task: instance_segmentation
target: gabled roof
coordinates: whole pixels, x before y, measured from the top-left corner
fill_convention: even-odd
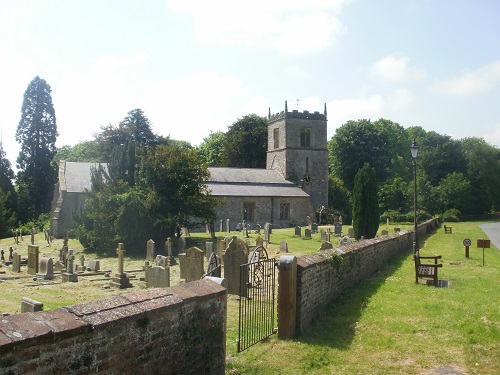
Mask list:
[[[308,197],[309,195],[291,182],[287,180],[275,170],[263,169],[239,168],[221,168],[209,167],[210,176],[207,185],[214,196],[267,197]]]
[[[244,168],[227,168],[209,167],[210,176],[207,182],[208,187],[214,196],[267,197],[308,197],[309,195],[291,182],[287,180],[275,170]],[[61,189],[70,192],[77,193],[91,190],[91,169],[99,167],[99,163],[67,162],[61,161],[60,169],[64,162],[64,173],[59,175],[60,181]],[[107,163],[100,163],[104,167],[107,171]]]
[[[85,190],[91,191],[91,171],[92,167],[97,168],[100,164],[107,170],[107,163],[94,163],[72,162],[65,162],[64,180],[64,184],[67,192],[85,192]]]

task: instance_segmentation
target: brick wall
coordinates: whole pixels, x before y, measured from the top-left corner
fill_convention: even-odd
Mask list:
[[[390,258],[399,253],[411,251],[413,240],[413,231],[367,240],[340,248],[345,254],[328,257],[318,254],[303,256],[297,259],[296,333],[299,334],[307,329],[320,310],[333,300],[347,288],[360,280],[369,276],[385,265]],[[418,226],[419,238],[423,238],[426,233],[430,233],[438,224],[436,218]]]
[[[26,313],[0,318],[0,374],[87,374],[91,373],[118,374],[224,374],[225,366],[226,317],[227,311],[226,289],[212,281],[202,280],[168,288],[151,289],[44,312]]]

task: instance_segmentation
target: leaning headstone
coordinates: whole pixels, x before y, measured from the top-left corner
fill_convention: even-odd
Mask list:
[[[43,311],[43,303],[32,299],[28,297],[22,297],[21,306],[21,313],[30,312],[34,312]]]
[[[32,245],[28,245],[28,274],[32,275],[36,275],[38,273],[39,255],[39,246]]]
[[[187,265],[186,270],[186,276],[185,280],[188,282],[199,280],[202,278],[204,271],[204,254],[202,250],[196,247],[192,247],[186,250],[186,261]]]
[[[12,272],[15,273],[20,273],[21,271],[21,255],[16,252],[14,252],[12,256]]]
[[[228,282],[228,287],[227,291],[229,295],[230,294],[240,295],[240,265],[247,263],[247,255],[242,248],[238,244],[236,235],[234,236],[225,251],[224,258],[224,277]]]
[[[53,259],[48,257],[41,257],[40,260],[38,276],[43,278],[45,280],[49,280],[53,279],[53,272],[54,268],[53,263]]]
[[[308,228],[306,228],[304,232],[304,238],[309,239],[313,238],[311,236],[311,230]]]
[[[300,226],[296,226],[295,229],[295,237],[301,237],[301,228]]]
[[[87,270],[91,272],[96,272],[100,271],[100,260],[89,260],[87,264]]]
[[[153,266],[146,269],[146,282],[147,288],[157,288],[170,287],[170,267]]]
[[[280,247],[280,253],[288,253],[288,246],[287,242],[283,240],[282,242],[281,240]]]
[[[151,239],[147,241],[146,261],[147,260],[151,262],[154,260],[154,248],[155,242]]]
[[[118,255],[118,272],[114,274],[114,276],[109,286],[121,289],[127,288],[132,286],[128,277],[124,271],[124,256],[126,251],[123,246],[123,243],[119,243],[116,252]]]

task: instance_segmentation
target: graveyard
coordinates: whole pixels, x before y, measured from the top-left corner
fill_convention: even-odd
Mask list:
[[[479,251],[473,251],[469,260],[463,257],[462,236],[472,235],[478,238],[482,235],[474,223],[453,223],[453,235],[445,234],[442,228],[424,239],[422,245],[423,250],[444,255],[444,266],[440,277],[450,282],[450,288],[432,288],[414,283],[413,262],[409,253],[398,256],[383,269],[344,293],[315,320],[310,330],[291,340],[279,340],[275,335],[244,352],[237,353],[236,344],[238,337],[238,299],[236,295],[228,294],[226,372],[231,374],[250,373],[357,373],[422,373],[422,369],[439,369],[457,374],[475,373],[482,374],[493,373],[500,368],[497,359],[499,354],[498,299],[490,293],[495,290],[500,268],[500,257],[496,248],[487,254],[486,267],[481,267]],[[43,303],[43,309],[47,310],[146,289],[145,260],[150,257],[149,262],[156,265],[158,255],[162,256],[158,264],[172,261],[162,245],[152,258],[148,254],[148,244],[144,243],[144,256],[131,257],[118,244],[113,256],[99,258],[96,254],[87,251],[74,239],[68,239],[67,248],[72,250],[76,280],[72,281],[54,266],[60,259],[60,251],[65,245],[63,240],[55,240],[48,245],[43,233],[34,235],[34,245],[39,247],[39,259],[51,258],[54,270],[51,280],[45,278],[47,270],[39,270],[36,275],[28,274],[30,236],[25,236],[17,245],[13,238],[2,239],[0,243],[5,259],[9,258],[9,248],[21,258],[20,272],[12,273],[12,265],[0,267],[0,290],[2,294],[0,312],[11,315],[20,313],[22,297]],[[278,258],[285,253],[298,256],[316,253],[326,242],[324,230],[308,234],[302,226],[299,236],[296,228],[274,229],[266,246],[269,257]],[[187,279],[180,266],[183,260],[176,256],[169,265],[169,282],[171,286],[184,283]],[[263,237],[252,231],[242,232],[216,233],[218,241],[230,235],[235,236],[251,248]],[[210,236],[205,233],[191,233],[186,236],[186,249],[203,249]],[[381,225],[378,236],[410,229],[411,224],[403,225]],[[332,227],[329,240],[336,248],[344,237],[336,236]],[[123,288],[111,284],[121,282],[114,276],[122,274],[128,275]],[[89,271],[89,262],[99,260],[99,271]],[[186,251],[186,256],[195,258],[196,250]],[[207,271],[208,259],[204,257],[203,273]],[[188,277],[196,278],[202,276],[198,267],[197,274]],[[119,262],[120,254],[123,250],[123,262]],[[349,226],[342,228],[347,233]]]

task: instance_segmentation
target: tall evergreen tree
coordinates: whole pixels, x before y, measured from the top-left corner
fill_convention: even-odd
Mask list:
[[[56,178],[56,171],[51,164],[56,151],[55,143],[58,135],[57,130],[55,111],[52,101],[50,85],[43,79],[36,76],[30,83],[24,94],[21,118],[15,134],[16,141],[21,144],[21,150],[17,160],[17,166],[19,170],[17,177],[17,183],[19,194],[19,218],[24,221],[36,218],[42,213],[49,212],[53,189]]]
[[[375,237],[379,226],[380,218],[377,191],[377,183],[375,171],[367,162],[357,173],[354,180],[354,186],[352,196],[352,212],[354,235],[357,240],[363,237],[367,239]]]

